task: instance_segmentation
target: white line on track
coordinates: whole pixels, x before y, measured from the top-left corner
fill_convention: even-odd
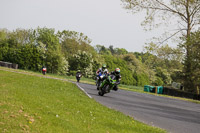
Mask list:
[[[77,88],[79,88],[90,98],[92,98],[83,88],[78,85],[78,83],[75,84],[79,87]]]

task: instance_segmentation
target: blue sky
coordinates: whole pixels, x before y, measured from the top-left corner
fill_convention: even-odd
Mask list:
[[[142,13],[138,14],[133,14],[124,9],[120,0],[0,0],[0,28],[6,28],[11,31],[16,29],[21,28],[27,29],[41,27],[53,28],[56,30],[70,30],[74,31],[81,32],[88,36],[92,41],[91,45],[93,46],[98,44],[106,46],[112,45],[119,48],[124,48],[130,52],[142,52],[144,44],[149,41],[154,36],[158,36],[159,34],[157,31],[145,32],[140,24],[144,18],[144,16]]]

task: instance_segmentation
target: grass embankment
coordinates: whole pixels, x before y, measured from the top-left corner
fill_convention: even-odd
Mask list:
[[[0,70],[0,132],[10,132],[14,133],[23,132],[46,132],[51,133],[57,132],[61,133],[72,132],[96,132],[94,133],[121,132],[125,133],[132,132],[130,133],[136,132],[140,133],[142,132],[147,133],[166,132],[162,130],[154,127],[152,127],[144,124],[134,120],[134,119],[124,115],[118,111],[112,110],[103,106],[98,103],[93,99],[89,99],[85,94],[76,87],[76,85],[68,82],[40,77],[9,72]]]

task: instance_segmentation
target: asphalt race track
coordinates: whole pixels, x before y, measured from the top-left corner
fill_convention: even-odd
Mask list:
[[[93,98],[98,102],[108,107],[119,111],[122,112],[127,115],[134,117],[134,119],[138,120],[147,124],[162,128],[172,133],[199,133],[200,131],[200,104],[193,103],[185,101],[169,98],[147,94],[134,92],[130,91],[121,90],[115,91],[111,91],[111,93],[105,94],[103,97],[98,95],[98,90],[97,92],[96,87],[97,86],[80,83],[77,84],[82,88]]]

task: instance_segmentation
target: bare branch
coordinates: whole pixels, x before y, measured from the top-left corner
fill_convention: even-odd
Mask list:
[[[168,9],[169,12],[175,13],[183,17],[183,19],[184,17],[186,21],[187,20],[186,16],[183,14],[171,8],[165,4],[161,2],[158,0],[156,0],[158,3]]]
[[[185,29],[181,29],[179,30],[167,38],[161,42],[158,43],[158,47],[159,46],[164,43],[164,42],[168,40],[180,32],[184,30],[187,30]]]
[[[191,17],[191,23],[192,23],[194,19],[196,14],[199,12],[200,12],[200,3],[198,6],[197,5],[193,11],[192,10]]]
[[[190,15],[193,16],[197,13],[195,12],[198,12],[200,8],[200,3],[196,5]]]

